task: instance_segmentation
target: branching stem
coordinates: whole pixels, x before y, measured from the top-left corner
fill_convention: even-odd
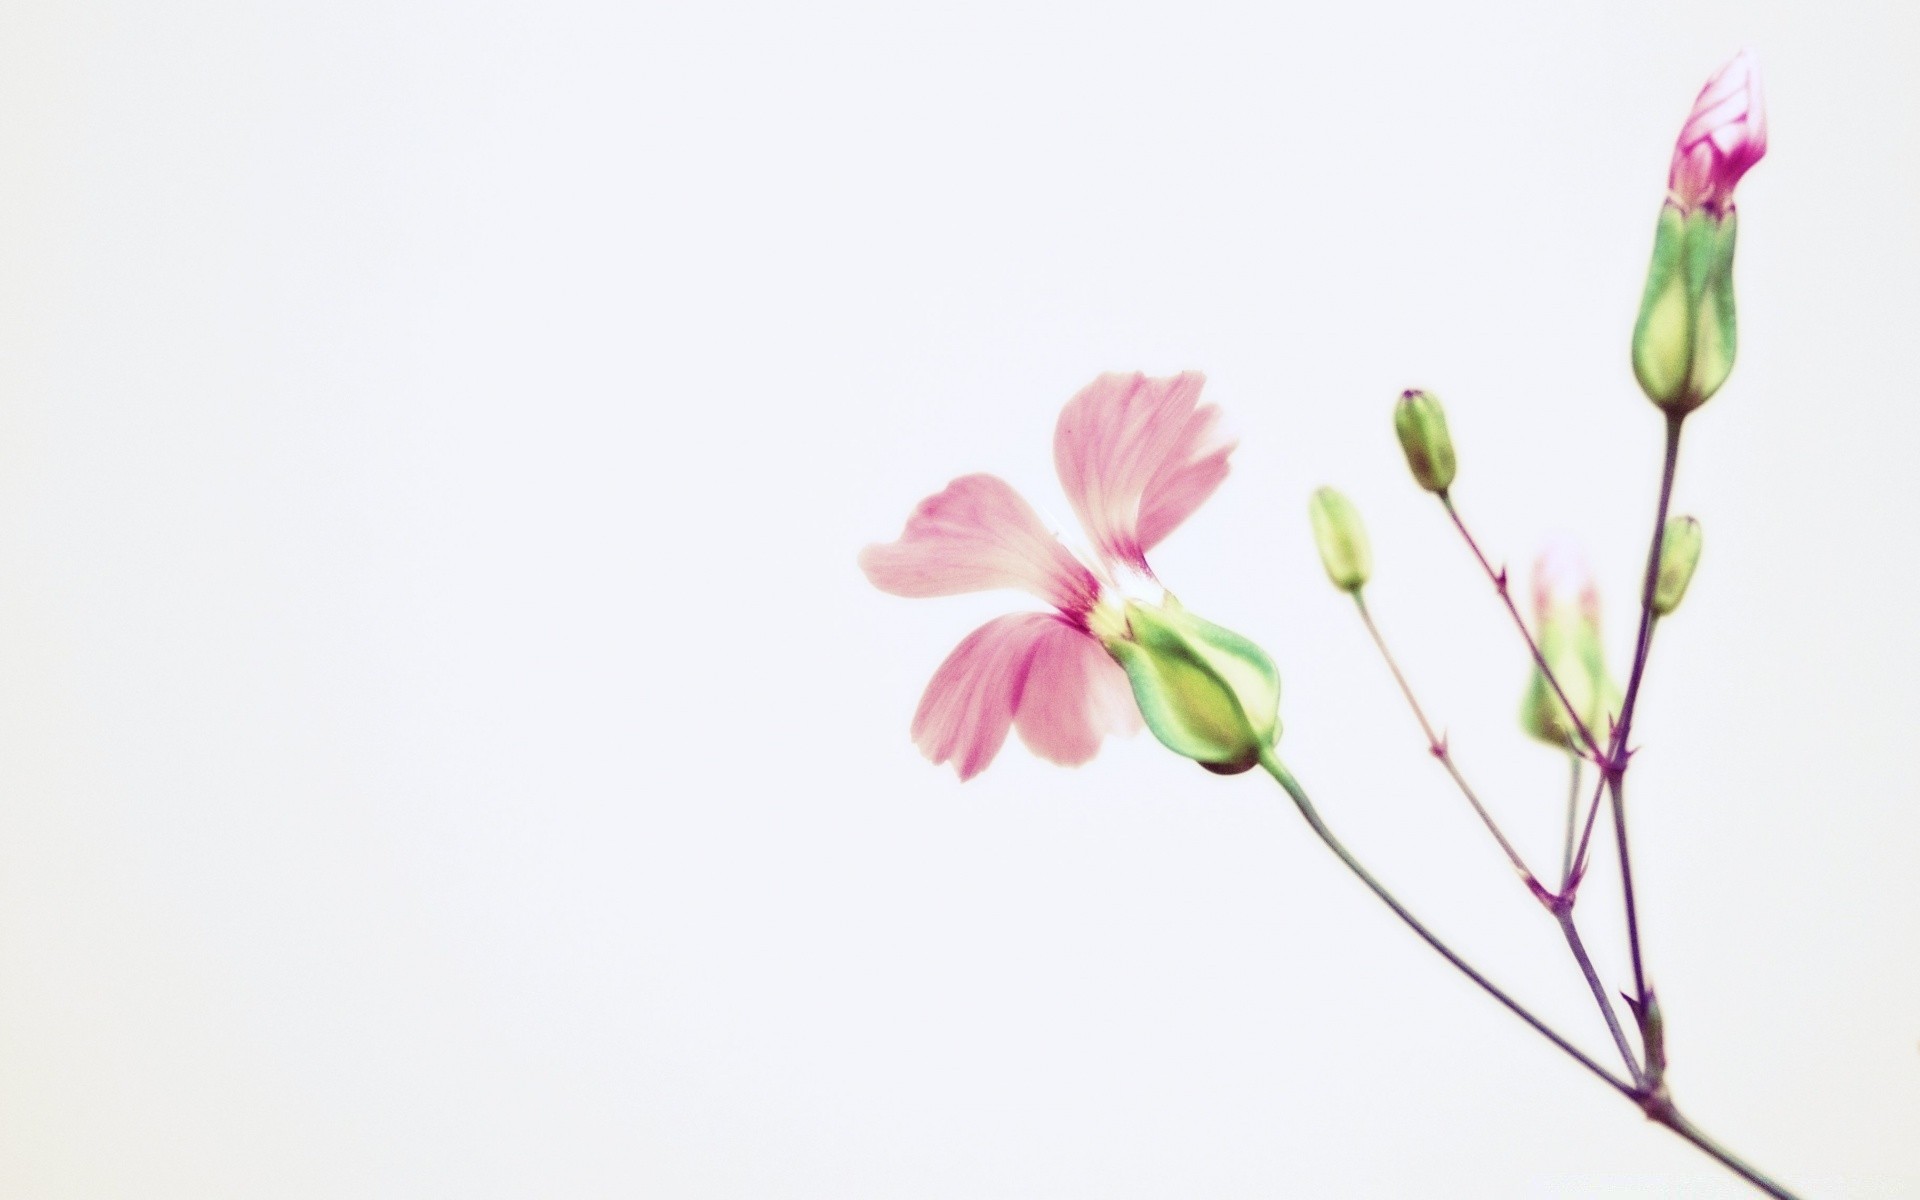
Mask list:
[[[1641,1069],[1614,1010],[1606,988],[1599,980],[1572,916],[1572,892],[1564,873],[1560,894],[1548,891],[1536,878],[1478,798],[1453,759],[1445,739],[1437,734],[1371,616],[1360,589],[1352,593],[1362,620],[1427,739],[1431,752],[1444,766],[1458,788],[1501,847],[1531,893],[1553,915],[1601,1013],[1622,1060],[1636,1086],[1642,1079]],[[1565,854],[1569,874],[1573,847],[1573,808],[1577,803],[1577,791],[1570,797]],[[1574,766],[1574,788],[1578,788],[1581,757],[1569,754]]]
[[[1470,980],[1583,1067],[1641,1108],[1649,1119],[1668,1128],[1775,1200],[1800,1200],[1796,1196],[1708,1136],[1677,1110],[1663,1086],[1637,1078],[1633,1083],[1622,1080],[1562,1036],[1480,972],[1436,936],[1357,860],[1329,829],[1299,783],[1270,749],[1262,753],[1260,763],[1287,793],[1312,830],[1340,861],[1419,937]]]
[[[1374,893],[1409,928],[1460,972],[1570,1057],[1624,1096],[1639,1101],[1637,1085],[1620,1079],[1548,1025],[1476,969],[1419,921],[1396,897],[1363,866],[1325,824],[1302,787],[1270,749],[1261,755],[1260,763],[1287,793],[1314,832],[1354,875]]]

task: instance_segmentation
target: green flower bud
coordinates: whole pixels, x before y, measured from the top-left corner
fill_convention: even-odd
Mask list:
[[[1648,397],[1669,414],[1681,417],[1703,404],[1725,381],[1733,366],[1737,344],[1737,327],[1732,275],[1738,216],[1730,210],[1722,214],[1704,208],[1686,213],[1670,201],[1661,212],[1643,301],[1633,334],[1632,355],[1635,374]]]
[[[1164,746],[1218,773],[1231,774],[1250,769],[1279,736],[1279,676],[1273,662],[1259,647],[1239,635],[1185,612],[1170,595],[1162,608],[1129,601],[1125,609],[1127,634],[1106,639],[1107,648],[1127,673],[1144,721]]]
[[[1443,409],[1436,397],[1424,391],[1411,389],[1402,393],[1394,411],[1395,430],[1412,474],[1421,487],[1437,494],[1446,492],[1456,476],[1456,460]]]
[[[1569,704],[1593,738],[1604,741],[1623,701],[1623,692],[1608,671],[1601,638],[1598,591],[1578,550],[1559,544],[1537,562],[1533,578],[1536,643],[1566,698],[1565,704],[1537,663],[1533,666],[1519,716],[1523,729],[1532,737],[1557,748],[1578,748],[1582,743],[1578,730],[1568,716]]]
[[[1690,515],[1670,519],[1665,528],[1653,602],[1653,610],[1660,616],[1670,615],[1681,603],[1698,563],[1702,547],[1703,536],[1700,522]]]
[[[1345,591],[1356,592],[1369,580],[1371,568],[1370,547],[1364,526],[1357,511],[1346,497],[1331,487],[1322,487],[1311,495],[1308,508],[1314,537],[1326,573],[1335,586]]]

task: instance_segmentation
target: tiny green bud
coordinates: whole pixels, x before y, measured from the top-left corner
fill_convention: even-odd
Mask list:
[[[1221,774],[1249,770],[1278,737],[1279,673],[1269,657],[1256,645],[1237,634],[1187,613],[1170,597],[1163,607],[1126,603],[1127,633],[1106,639],[1107,648],[1128,675],[1142,717],[1158,739],[1171,750]]]
[[[1433,394],[1417,389],[1409,389],[1402,394],[1394,409],[1395,430],[1412,474],[1421,487],[1437,494],[1446,492],[1456,476],[1456,458],[1442,406]]]
[[[1371,568],[1370,547],[1364,526],[1357,511],[1346,497],[1331,487],[1322,487],[1311,495],[1308,507],[1314,537],[1326,573],[1335,586],[1345,591],[1356,592],[1369,580]]]
[[[1669,521],[1665,528],[1653,602],[1654,612],[1661,616],[1668,616],[1677,609],[1683,599],[1697,566],[1702,548],[1703,534],[1699,520],[1690,516],[1679,516]]]

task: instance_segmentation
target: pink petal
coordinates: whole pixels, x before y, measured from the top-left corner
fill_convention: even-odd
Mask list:
[[[1597,620],[1599,611],[1599,591],[1592,571],[1579,545],[1567,539],[1555,538],[1535,561],[1532,577],[1533,600],[1537,621],[1543,624],[1552,613],[1577,611],[1586,619]]]
[[[1038,756],[1061,765],[1076,766],[1093,759],[1108,732],[1132,732],[1142,724],[1127,676],[1095,637],[1075,625],[1058,620],[1037,639],[1025,684],[1014,713],[1021,740]]]
[[[1218,408],[1198,403],[1204,377],[1196,371],[1153,380],[1141,374],[1104,374],[1076,395],[1062,411],[1055,433],[1055,464],[1063,486],[1090,538],[1104,557],[1146,571],[1145,552],[1163,540],[1215,490],[1226,476],[1232,445],[1217,436]]]
[[[986,473],[955,478],[943,491],[922,501],[910,516],[902,536],[893,543],[868,545],[860,555],[860,565],[876,588],[898,595],[919,598],[1002,588],[1023,588],[1069,614],[1079,616],[1090,610],[1098,598],[1098,580],[1042,524],[1032,508],[1006,482]]]
[[[952,760],[962,781],[977,775],[996,757],[1012,724],[1037,650],[1051,629],[1065,624],[1064,619],[1048,614],[1017,614],[996,618],[969,634],[937,669],[922,698],[912,723],[912,738],[935,765]]]
[[[1745,173],[1764,156],[1768,142],[1758,63],[1750,51],[1743,51],[1706,82],[1678,138],[1670,168],[1669,188],[1678,204],[1685,209],[1705,208],[1718,214],[1731,207],[1734,188]]]

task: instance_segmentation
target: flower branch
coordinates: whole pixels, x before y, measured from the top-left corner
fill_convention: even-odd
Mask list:
[[[1572,892],[1564,880],[1559,895],[1547,890],[1531,872],[1472,789],[1455,762],[1444,737],[1438,736],[1374,621],[1363,594],[1370,574],[1370,547],[1363,523],[1349,501],[1334,489],[1323,487],[1316,492],[1308,507],[1323,566],[1334,585],[1350,593],[1360,617],[1428,741],[1431,753],[1439,760],[1467,801],[1508,857],[1531,894],[1554,917],[1636,1088],[1642,1083],[1642,1070],[1615,1012],[1609,994],[1598,977],[1572,915]],[[1571,828],[1566,849],[1571,854]],[[1577,775],[1580,759],[1573,755]]]
[[[1054,429],[1054,463],[1093,554],[1073,555],[1012,487],[992,475],[965,475],[919,504],[896,541],[867,547],[859,562],[875,586],[903,597],[930,597],[1001,588],[1025,590],[1049,608],[1000,616],[966,636],[935,672],[912,719],[911,737],[930,760],[952,764],[963,782],[988,767],[1013,731],[1037,755],[1067,766],[1090,761],[1108,736],[1147,728],[1165,748],[1221,775],[1263,767],[1287,793],[1317,838],[1416,935],[1510,1012],[1659,1123],[1771,1196],[1792,1200],[1791,1194],[1682,1117],[1667,1086],[1668,1040],[1659,1002],[1648,980],[1632,866],[1624,783],[1634,748],[1630,740],[1657,626],[1681,601],[1700,554],[1700,525],[1690,517],[1669,518],[1684,419],[1719,390],[1732,369],[1737,341],[1732,267],[1737,227],[1733,188],[1767,148],[1757,69],[1743,53],[1706,83],[1676,142],[1630,354],[1636,380],[1667,419],[1664,463],[1626,688],[1615,684],[1602,643],[1598,586],[1576,549],[1559,545],[1537,560],[1532,576],[1532,621],[1520,611],[1506,569],[1495,569],[1452,499],[1459,467],[1443,409],[1430,392],[1407,390],[1393,407],[1394,428],[1414,481],[1436,497],[1499,597],[1529,650],[1521,728],[1568,759],[1570,769],[1558,891],[1545,887],[1468,782],[1389,648],[1363,596],[1372,553],[1354,506],[1330,487],[1315,493],[1308,508],[1323,565],[1333,584],[1347,592],[1429,746],[1526,888],[1553,916],[1628,1072],[1624,1080],[1538,1018],[1430,931],[1339,841],[1275,750],[1281,734],[1279,667],[1256,642],[1190,612],[1155,576],[1146,555],[1200,507],[1227,477],[1233,444],[1217,434],[1219,410],[1200,401],[1201,375],[1102,374],[1067,403]],[[1637,1054],[1573,917],[1602,803],[1612,813],[1633,982],[1628,1004],[1639,1030]],[[1595,765],[1594,792],[1581,821],[1580,796],[1586,762]]]

